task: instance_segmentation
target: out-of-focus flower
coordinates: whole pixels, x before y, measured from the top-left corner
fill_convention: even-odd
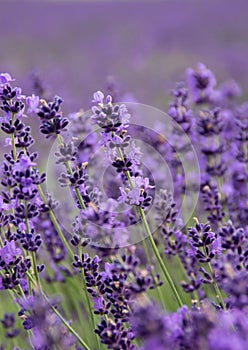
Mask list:
[[[10,82],[12,82],[16,80],[14,79],[13,79],[9,73],[1,73],[0,76],[0,85],[4,85]]]
[[[213,91],[213,89],[216,85],[216,80],[214,75],[212,71],[207,68],[204,64],[200,63],[198,63],[196,71],[191,68],[188,68],[186,72],[186,78],[191,98],[194,103],[202,103],[209,102],[211,98],[211,95]]]
[[[34,114],[38,113],[39,109],[39,105],[40,101],[39,96],[35,96],[33,93],[31,96],[26,97],[26,103],[28,107],[27,113],[30,114]]]

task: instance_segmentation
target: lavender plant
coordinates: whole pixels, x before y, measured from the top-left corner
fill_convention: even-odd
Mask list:
[[[247,103],[238,104],[239,89],[235,83],[218,86],[216,77],[205,65],[199,64],[197,70],[187,69],[185,82],[177,84],[167,112],[172,124],[164,123],[153,129],[132,122],[138,112],[133,104],[117,103],[118,93],[112,83],[108,88],[114,96],[104,94],[100,91],[94,92],[92,110],[63,116],[63,100],[57,96],[50,102],[35,95],[25,96],[8,73],[0,73],[0,101],[2,138],[7,151],[3,155],[1,171],[0,220],[0,287],[3,301],[1,309],[1,348],[46,350],[51,349],[118,349],[207,349],[211,350],[246,349],[248,345],[247,330],[247,268],[248,264],[247,179],[248,148],[247,125]],[[51,140],[55,143],[53,166],[55,171],[51,184],[50,169],[41,171],[42,151],[41,144]],[[187,211],[187,204],[192,203],[197,187],[197,172],[189,167],[193,149],[197,156],[201,172],[199,200],[193,211]],[[32,117],[40,126],[40,137],[33,136],[29,122]],[[171,187],[162,163],[167,163],[175,189]],[[63,197],[58,199],[52,191],[58,185]],[[172,141],[162,133],[171,126]],[[156,157],[149,151],[151,147],[157,151]],[[35,140],[39,151],[35,151]]]

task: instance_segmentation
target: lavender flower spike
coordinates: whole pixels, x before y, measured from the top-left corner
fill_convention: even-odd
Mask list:
[[[194,70],[190,68],[187,69],[186,73],[186,77],[192,101],[195,103],[200,103],[209,102],[214,88],[216,84],[216,80],[214,74],[203,64],[198,62],[197,69],[198,70]]]

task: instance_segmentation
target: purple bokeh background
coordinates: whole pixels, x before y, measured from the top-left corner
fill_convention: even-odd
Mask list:
[[[65,108],[76,110],[81,107],[88,108],[93,91],[105,88],[107,76],[113,76],[119,85],[122,96],[126,93],[130,93],[140,102],[157,106],[166,106],[165,97],[174,86],[175,81],[182,79],[186,67],[195,66],[197,62],[202,61],[215,71],[218,79],[222,81],[231,78],[238,80],[246,94],[248,90],[248,23],[247,19],[248,5],[247,0],[227,1],[212,0],[208,1],[170,1],[126,2],[122,1],[78,2],[19,2],[8,1],[0,3],[0,70],[10,72],[24,88],[25,93],[31,93],[32,85],[32,72],[38,72],[50,94],[60,94],[65,100]]]

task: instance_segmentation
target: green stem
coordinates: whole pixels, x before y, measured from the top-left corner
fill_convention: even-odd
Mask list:
[[[67,250],[72,259],[74,259],[74,254],[64,235],[60,228],[59,224],[51,208],[49,210],[49,215],[52,222],[60,238]],[[46,204],[47,206],[47,201],[43,191],[41,185],[36,186],[38,187],[39,193],[41,198],[45,205]]]
[[[78,329],[83,327],[86,328],[84,315],[83,314],[81,306],[86,304],[86,297],[85,299],[83,295],[82,302],[82,304],[81,303],[80,301],[76,300],[76,298],[73,298],[72,302],[77,313],[78,321],[79,322],[78,325],[77,323]],[[78,293],[79,288],[81,288],[81,286],[79,286],[77,282],[79,282],[74,278],[76,277],[73,277],[70,279],[68,293],[66,296],[68,299],[68,297],[70,298],[72,294],[70,293],[75,293],[76,296]],[[61,291],[56,289],[55,288],[57,294],[58,293]],[[72,292],[71,290],[72,288]]]
[[[34,274],[35,278],[37,282],[37,285],[40,292],[42,289],[41,283],[38,270],[37,267],[35,252],[33,252],[31,253],[33,266]]]
[[[181,307],[184,305],[179,294],[175,285],[165,265],[157,248],[153,238],[143,209],[139,206],[138,208],[140,216],[144,226],[147,235],[154,253],[161,268],[166,279],[170,286],[171,290],[172,290],[179,305]],[[125,171],[130,185],[133,190],[135,188],[134,187],[131,176],[129,171]],[[118,147],[119,154],[122,160],[124,161],[123,153],[122,152],[120,148]]]
[[[226,311],[226,306],[220,289],[215,279],[214,273],[212,267],[211,263],[209,261],[208,265],[211,275],[211,276],[213,280],[213,284],[216,295],[216,297],[219,301],[224,311]]]
[[[164,299],[161,292],[161,288],[162,287],[158,286],[157,279],[152,269],[152,265],[151,258],[149,254],[148,249],[146,242],[146,241],[141,235],[142,240],[142,244],[144,251],[146,259],[148,263],[151,267],[151,275],[155,284],[157,287],[156,289],[158,298],[160,301],[160,302],[164,309],[166,309],[166,308],[165,304]]]
[[[217,300],[219,301],[224,311],[226,311],[226,306],[220,289],[215,279],[214,271],[213,271],[211,263],[212,262],[208,262],[207,265],[209,269],[213,282],[213,286],[215,291]],[[205,255],[206,256],[207,256],[207,252],[205,246],[203,247],[203,251]]]
[[[140,229],[140,226],[138,226],[140,237],[147,262],[151,268],[151,274],[154,283],[157,288],[156,289],[158,300],[160,301],[161,307],[162,305],[165,310],[166,308],[163,296],[162,295],[160,286],[158,286],[157,279],[153,271],[152,266],[153,265],[151,259],[148,249],[147,243],[145,238],[144,238]],[[137,210],[135,210],[136,219],[138,222],[139,218],[139,214]],[[137,209],[136,207],[135,209]]]
[[[142,208],[140,207],[139,206],[139,211],[143,224],[149,240],[154,253],[163,272],[166,279],[170,286],[171,290],[172,290],[179,305],[181,307],[184,305],[179,294],[175,285],[165,265],[157,248],[151,233],[145,214]]]

